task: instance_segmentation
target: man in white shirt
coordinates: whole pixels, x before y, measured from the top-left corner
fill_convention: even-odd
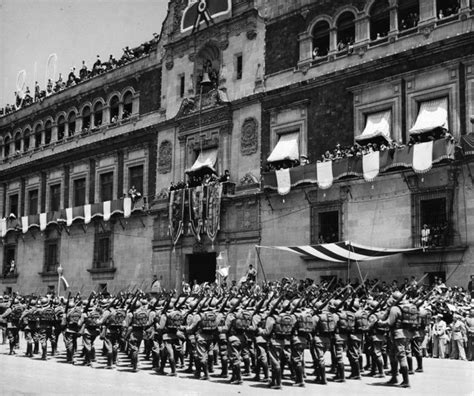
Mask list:
[[[438,358],[444,359],[445,355],[446,335],[446,322],[442,320],[442,315],[438,314],[434,323],[433,328],[432,340],[433,344],[433,358]]]

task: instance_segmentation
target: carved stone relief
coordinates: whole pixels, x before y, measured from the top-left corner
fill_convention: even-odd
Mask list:
[[[257,152],[258,146],[258,126],[256,118],[247,118],[244,122],[242,127],[241,136],[241,155],[251,155]]]
[[[158,172],[161,174],[165,174],[170,172],[172,167],[172,145],[170,141],[166,140],[161,143],[159,147],[158,160]]]

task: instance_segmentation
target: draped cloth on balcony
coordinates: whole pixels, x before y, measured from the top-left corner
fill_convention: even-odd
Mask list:
[[[378,176],[380,168],[380,151],[376,151],[371,153],[365,154],[362,159],[363,167],[363,176],[366,181],[370,182],[374,180]]]
[[[173,248],[178,241],[184,230],[185,201],[185,189],[170,191],[169,212],[169,232]]]
[[[402,253],[406,253],[421,250],[420,248],[395,249],[372,247],[362,245],[349,241],[322,244],[316,245],[288,246],[256,246],[260,248],[265,248],[274,249],[291,252],[299,255],[306,259],[314,259],[338,263],[342,263],[350,261],[370,261]]]
[[[385,111],[379,112],[367,115],[366,125],[363,131],[359,136],[355,137],[355,139],[358,143],[363,144],[377,137],[383,137],[387,142],[391,142],[391,110],[387,110]]]
[[[332,161],[325,161],[327,162],[323,162],[317,163],[317,179],[318,187],[322,189],[326,189],[331,187],[333,183],[334,179],[333,174]]]
[[[199,186],[194,188],[186,190],[188,194],[189,223],[192,232],[196,239],[196,240],[200,241],[203,224],[203,220],[204,194],[204,189],[208,187]]]
[[[192,166],[186,170],[186,173],[194,173],[200,170],[207,168],[216,174],[215,165],[217,160],[218,150],[217,148],[203,150],[199,153],[198,157]]]
[[[206,232],[213,245],[217,235],[218,231],[220,228],[220,212],[221,208],[222,188],[222,183],[214,183],[207,186],[208,189],[207,194],[207,203],[206,207],[207,211],[206,218]]]
[[[299,132],[292,133],[288,133],[280,135],[279,139],[275,147],[269,157],[267,158],[267,162],[274,162],[286,160],[299,160]]]
[[[409,130],[410,134],[419,134],[431,131],[435,129],[440,128],[448,130],[448,98],[446,97],[423,102],[421,103],[417,118],[413,127]]]
[[[285,195],[289,193],[291,189],[290,169],[286,169],[277,170],[276,172],[276,176],[278,189],[278,193],[281,195]]]

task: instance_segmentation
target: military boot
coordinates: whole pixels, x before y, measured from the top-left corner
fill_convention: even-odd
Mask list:
[[[360,373],[360,369],[359,362],[357,361],[352,363],[352,369],[351,376],[347,379],[360,380],[361,378]]]
[[[401,384],[400,382],[400,387],[407,388],[411,387],[410,386],[409,379],[408,367],[401,367],[400,370],[403,380]]]
[[[320,378],[319,383],[322,384],[326,385],[327,383],[325,367],[323,366],[322,365],[319,369],[319,374]]]
[[[34,343],[34,347],[33,354],[39,354],[39,342],[35,341]]]
[[[263,374],[264,376],[262,380],[264,381],[268,381],[269,375],[269,370],[268,363],[264,362],[261,363]]]
[[[223,359],[221,363],[222,363],[222,369],[220,375],[221,378],[227,378],[228,374],[228,361],[225,359]]]
[[[303,387],[305,386],[304,379],[304,368],[301,366],[296,366],[295,369],[295,382],[294,386]]]
[[[26,356],[29,357],[33,357],[32,350],[32,344],[30,343],[27,344]]]
[[[204,380],[208,380],[209,378],[209,373],[208,364],[204,363],[206,364],[202,364],[203,376],[201,379]]]
[[[15,343],[14,342],[10,342],[9,346],[10,348],[9,355],[14,355],[16,354],[14,350],[15,346]]]
[[[246,376],[250,375],[250,360],[249,358],[245,358],[243,359],[244,363],[244,370],[243,375]]]
[[[413,358],[411,356],[407,356],[408,370],[408,374],[412,375],[416,373],[413,370]]]
[[[233,379],[230,383],[235,385],[239,385],[243,383],[241,376],[241,372],[240,367],[239,365],[234,365],[233,368]]]
[[[43,360],[47,360],[47,346],[46,344],[43,348],[42,346],[42,355],[41,359]]]
[[[417,363],[417,369],[414,371],[421,373],[423,372],[423,360],[422,356],[418,356],[416,357]]]
[[[338,363],[337,368],[337,373],[335,379],[334,377],[334,382],[345,382],[345,378],[344,363]]]
[[[281,389],[282,376],[282,372],[281,368],[279,369],[275,369],[275,381],[274,385],[271,386],[272,389]]]

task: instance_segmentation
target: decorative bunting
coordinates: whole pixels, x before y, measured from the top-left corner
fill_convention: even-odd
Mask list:
[[[333,182],[332,161],[324,161],[326,162],[321,162],[317,163],[317,181],[319,188],[324,189],[330,188],[332,186]]]
[[[40,229],[41,231],[45,231],[47,226],[47,213],[40,213],[39,218],[40,225]]]
[[[26,234],[28,231],[29,225],[29,221],[28,216],[25,216],[21,217],[22,226],[22,230],[23,234]]]
[[[185,196],[185,189],[170,191],[169,212],[169,231],[171,240],[174,247],[179,239],[183,232],[184,211],[185,205],[184,206]]]
[[[413,147],[413,170],[417,173],[425,173],[429,171],[432,167],[433,161],[433,141],[423,143],[415,144]]]
[[[4,237],[6,236],[7,230],[7,225],[6,218],[2,218],[1,220],[0,218],[0,226],[1,236]]]
[[[89,224],[91,221],[91,206],[90,204],[86,204],[85,206],[84,204],[84,222],[85,224]]]
[[[278,193],[281,195],[285,195],[289,193],[291,189],[291,184],[290,169],[286,168],[288,169],[284,169],[278,170],[276,172],[276,176],[278,189]]]
[[[109,221],[111,216],[111,201],[106,201],[104,202],[103,203],[103,217],[104,221]]]
[[[213,244],[217,236],[217,233],[220,228],[220,214],[222,191],[222,183],[215,183],[208,186],[207,205],[207,210],[206,221],[207,219],[206,231],[207,235]]]
[[[199,186],[194,188],[188,189],[188,199],[189,219],[190,227],[193,234],[198,241],[202,240],[200,234],[201,234],[203,223],[203,214],[204,190],[202,186]]]
[[[380,151],[374,151],[376,152],[369,153],[363,156],[362,162],[363,168],[363,175],[365,180],[369,182],[375,179],[379,173],[380,161]]]
[[[124,205],[124,218],[129,218],[131,215],[132,205],[132,201],[130,197],[126,197],[125,199],[124,197],[123,207]]]
[[[65,209],[66,215],[66,224],[69,228],[72,225],[73,221],[73,209],[71,208],[67,208]]]

